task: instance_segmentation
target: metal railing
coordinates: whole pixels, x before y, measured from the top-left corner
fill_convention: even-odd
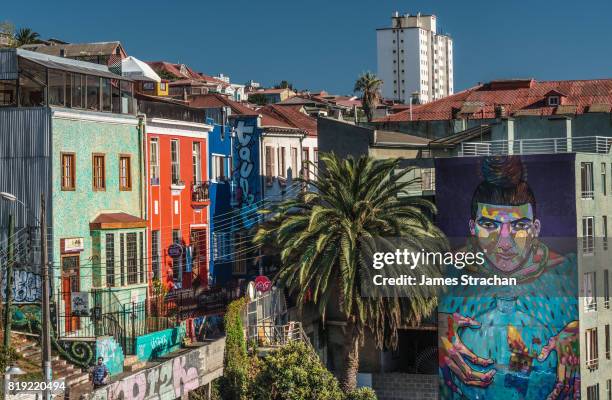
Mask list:
[[[194,182],[192,186],[192,202],[203,202],[209,200],[209,182],[205,181],[201,181],[199,182]]]
[[[293,322],[283,325],[276,325],[263,323],[258,325],[252,325],[248,327],[247,337],[250,343],[257,343],[258,346],[265,347],[279,347],[298,341],[310,344],[310,342],[302,327],[301,322]]]
[[[484,142],[462,142],[459,151],[459,156],[479,156],[496,155],[519,154],[538,154],[574,152],[589,153],[608,154],[612,145],[612,137],[596,136],[589,136],[587,137],[559,138],[549,138],[506,140],[499,140]]]

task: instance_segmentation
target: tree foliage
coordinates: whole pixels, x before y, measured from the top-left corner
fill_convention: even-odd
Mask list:
[[[248,101],[254,104],[255,104],[263,106],[267,104],[268,104],[268,99],[264,94],[258,93],[253,93],[255,94],[250,94],[248,97]]]
[[[380,89],[382,85],[383,81],[379,79],[376,75],[370,72],[366,72],[361,75],[356,82],[354,88],[355,92],[361,93],[362,99],[362,107],[369,123],[373,120],[374,112],[379,104],[381,96]]]
[[[351,392],[346,396],[346,400],[377,400],[377,396],[373,389],[365,387],[361,387]]]
[[[253,383],[251,392],[254,400],[343,400],[343,394],[336,379],[323,365],[316,354],[302,342],[293,342],[276,351],[272,352],[261,361],[260,371]]]
[[[15,34],[14,39],[14,43],[15,47],[19,47],[23,45],[30,44],[34,44],[39,42],[40,35],[36,32],[29,28],[19,28]]]
[[[248,370],[249,360],[243,326],[242,317],[247,301],[245,297],[231,302],[227,309],[224,319],[226,334],[226,338],[224,358],[224,374],[220,383],[223,399],[228,400],[246,400],[249,379],[248,374]]]
[[[288,89],[292,90],[293,88],[293,87],[292,83],[291,83],[286,80],[282,80],[280,83],[274,86],[275,89]]]
[[[403,326],[416,323],[434,311],[436,304],[435,289],[425,286],[409,286],[391,290],[406,290],[400,294],[393,292],[388,295],[362,297],[362,282],[368,282],[372,270],[368,256],[373,241],[393,237],[408,238],[408,251],[446,251],[446,244],[443,233],[430,220],[437,210],[431,202],[418,197],[400,196],[418,180],[406,178],[411,172],[410,168],[400,169],[398,159],[375,160],[365,156],[358,159],[350,158],[343,160],[332,154],[323,154],[315,180],[310,182],[311,189],[281,204],[276,210],[278,214],[265,226],[260,228],[255,238],[255,243],[274,243],[280,251],[281,266],[277,279],[280,286],[288,288],[300,306],[309,298],[315,303],[324,319],[329,306],[346,318],[345,334],[340,375],[342,387],[347,393],[355,389],[360,347],[367,329],[378,346],[397,346],[397,330]],[[436,265],[424,265],[418,272],[434,276],[440,273]],[[416,277],[417,271],[402,270],[402,274],[412,274]]]

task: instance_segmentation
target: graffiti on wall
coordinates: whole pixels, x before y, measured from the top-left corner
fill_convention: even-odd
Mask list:
[[[497,276],[517,278],[518,286],[453,286],[440,299],[438,319],[439,323],[439,366],[441,399],[575,399],[580,397],[580,387],[577,268],[575,249],[575,205],[573,174],[573,158],[549,159],[545,156],[506,156],[480,158],[436,160],[437,199],[440,226],[449,237],[454,237],[458,251],[484,252],[486,261],[483,265],[466,267],[469,273],[483,277]],[[458,273],[454,267],[448,273]]]
[[[146,361],[157,358],[171,352],[179,349],[186,333],[185,325],[183,324],[176,327],[143,335],[136,338],[136,347],[139,360]]]
[[[256,126],[256,119],[250,121],[238,120],[234,128],[235,132],[235,139],[233,143],[235,176],[233,177],[236,187],[235,201],[240,207],[243,215],[250,215],[242,219],[246,227],[252,226],[255,221],[252,215],[256,213],[249,213],[256,208],[256,204],[260,196],[259,145],[259,132]]]
[[[203,377],[209,372],[216,371],[221,372],[222,364],[223,342],[212,344],[216,347],[210,353],[205,346],[167,361],[155,367],[131,375],[95,391],[91,398],[95,400],[141,400],[153,398],[163,400],[176,399],[199,387],[205,378],[209,380],[215,377]],[[201,359],[212,355],[215,359]]]
[[[105,365],[112,376],[123,372],[124,360],[124,353],[122,348],[116,340],[112,337],[102,337],[96,339],[96,360],[101,356]]]
[[[41,300],[42,292],[42,280],[40,275],[21,269],[13,269],[13,282],[12,301],[16,303],[25,303],[38,302]],[[6,279],[5,275],[3,274],[1,286],[2,300],[6,297],[5,295]]]

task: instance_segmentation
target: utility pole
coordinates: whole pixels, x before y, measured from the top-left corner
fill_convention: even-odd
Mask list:
[[[41,253],[42,285],[42,330],[41,334],[42,350],[42,359],[43,377],[46,383],[47,388],[52,380],[51,357],[50,318],[50,290],[49,273],[47,231],[45,197],[44,192],[41,196],[40,222],[41,244]],[[49,389],[44,389],[44,400],[50,400],[51,398]]]
[[[4,351],[8,353],[11,342],[11,332],[12,314],[11,312],[12,296],[13,266],[14,262],[14,218],[13,213],[9,214],[8,233],[8,256],[6,272],[5,302],[4,317]]]

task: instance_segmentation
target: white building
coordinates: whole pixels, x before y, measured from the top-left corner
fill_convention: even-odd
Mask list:
[[[409,103],[412,96],[415,102],[425,103],[453,94],[453,43],[450,36],[437,33],[436,20],[436,15],[400,15],[396,11],[392,19],[391,27],[377,29],[377,49],[378,77],[384,81],[382,91],[383,97],[403,103]]]

